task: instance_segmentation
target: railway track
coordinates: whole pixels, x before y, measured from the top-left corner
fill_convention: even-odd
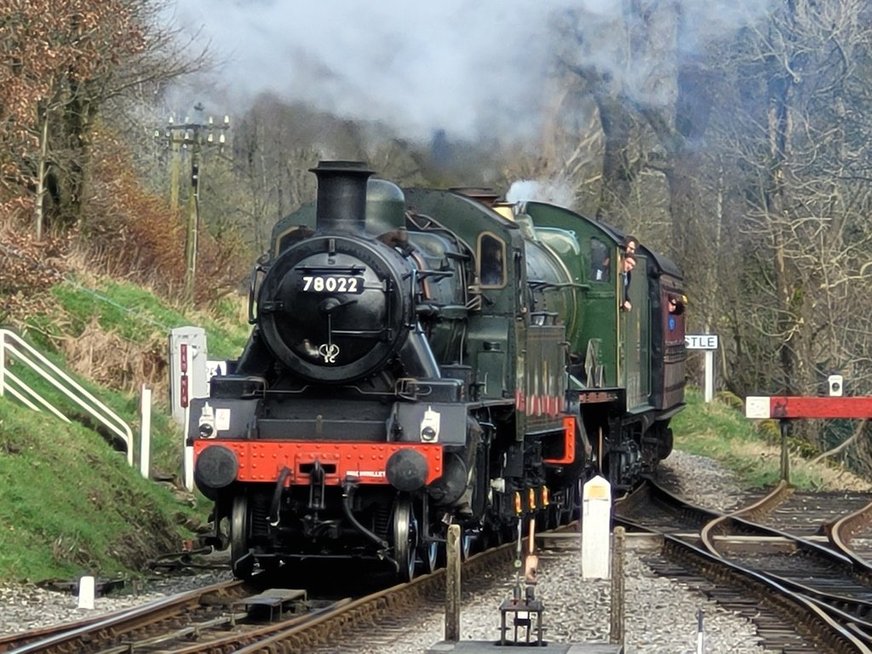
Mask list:
[[[824,526],[824,530],[827,534],[830,542],[859,566],[868,565],[872,562],[872,501],[868,501],[865,505]]]
[[[872,577],[865,567],[855,565],[851,559],[828,545],[813,541],[766,526],[755,524],[733,516],[727,516],[707,525],[702,534],[702,540],[708,550],[732,563],[758,572],[773,580],[779,587],[796,593],[813,602],[841,624],[849,625],[867,645],[872,645],[872,623],[867,618],[872,612]],[[712,537],[715,533],[721,537],[718,541]]]
[[[721,514],[694,506],[652,485],[639,491],[641,495],[616,503],[615,522],[635,531],[644,530],[660,534],[663,544],[658,556],[646,557],[646,562],[658,573],[694,586],[729,609],[741,614],[756,623],[765,646],[792,652],[872,652],[872,632],[864,616],[872,614],[872,608],[868,572],[857,568],[849,557],[826,544],[753,522],[749,519],[773,515],[793,494],[785,484],[744,509],[728,514]],[[798,531],[807,536],[820,532],[820,525],[812,530],[807,519]],[[703,524],[698,532],[686,530]]]
[[[825,540],[828,526],[846,515],[862,509],[871,501],[868,493],[846,492],[801,492],[783,484],[779,489],[779,495],[774,502],[768,499],[770,494],[760,498],[762,504],[750,514],[744,509],[739,509],[736,513],[743,515],[756,522],[793,535],[812,540],[818,539]]]
[[[616,514],[625,527],[638,527],[661,533],[669,533],[675,536],[695,540],[700,529],[709,522],[723,515],[721,512],[694,505],[656,484],[644,483],[632,493],[618,500],[615,505]],[[686,533],[694,529],[698,531]]]
[[[301,591],[262,588],[256,585],[258,576],[246,583],[235,581],[215,585],[100,618],[25,633],[0,640],[0,651],[12,654],[129,654],[149,652],[173,652],[177,654],[223,654],[230,651],[246,654],[263,651],[300,652],[331,651],[332,644],[352,642],[364,636],[371,644],[374,630],[389,635],[392,629],[404,629],[423,612],[444,611],[445,572],[441,569],[409,582],[355,597],[316,599]],[[517,543],[510,543],[469,557],[463,564],[464,593],[469,593],[501,583],[511,576],[516,555]]]
[[[624,524],[630,531],[655,533],[659,548],[639,555],[659,574],[698,589],[724,607],[754,622],[766,648],[794,652],[872,652],[871,627],[865,616],[872,614],[866,575],[849,554],[835,552],[836,545],[863,541],[872,519],[868,511],[856,511],[840,520],[821,514],[815,522],[828,525],[829,543],[808,520],[799,531],[805,539],[750,520],[773,515],[792,496],[789,488],[782,488],[738,512],[727,514],[692,505],[658,487],[650,485],[616,503],[616,524]],[[213,587],[196,600],[193,593],[171,599],[177,604],[176,617],[126,611],[50,634],[48,630],[0,640],[0,652],[94,652],[107,653],[172,651],[187,654],[234,651],[243,654],[266,651],[325,653],[363,638],[369,643],[383,635],[387,645],[401,632],[408,633],[420,616],[443,611],[444,572],[438,571],[409,583],[357,597],[322,599],[298,598],[282,603],[282,615],[266,615],[267,605],[243,601],[259,590],[234,581],[225,588]],[[509,544],[469,558],[464,564],[464,593],[476,592],[476,584],[487,588],[511,578],[516,545]],[[563,546],[578,547],[578,534],[566,534],[562,535],[537,534],[546,547],[541,557],[561,556]],[[853,585],[852,594],[832,592]]]
[[[90,619],[54,626],[7,637],[0,639],[0,651],[18,654],[90,652],[109,651],[125,642],[145,641],[159,633],[174,633],[188,626],[205,629],[219,628],[226,623],[232,623],[237,615],[232,608],[236,602],[253,594],[253,588],[239,581],[228,581],[154,601],[141,606]]]

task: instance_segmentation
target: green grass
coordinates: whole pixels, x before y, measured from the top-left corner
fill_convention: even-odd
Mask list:
[[[89,288],[70,281],[53,288],[53,295],[69,320],[68,333],[80,334],[91,321],[97,320],[104,331],[116,333],[125,340],[142,344],[146,343],[155,336],[166,339],[173,328],[189,325],[201,326],[207,331],[209,355],[213,358],[227,358],[238,355],[244,345],[248,332],[248,326],[241,318],[241,308],[239,302],[230,298],[222,298],[210,312],[183,311],[162,301],[150,292],[133,284],[107,281],[94,288]]]
[[[707,405],[699,389],[690,388],[687,393],[688,407],[676,416],[671,423],[675,439],[675,447],[683,451],[716,459],[737,474],[739,481],[750,488],[768,488],[776,485],[781,476],[779,431],[773,421],[755,421],[745,418],[742,401],[734,396],[723,394]],[[790,440],[788,448],[790,453],[790,483],[799,489],[814,490],[826,487],[830,479],[839,473],[840,469],[828,464],[810,465],[800,454],[806,449]]]
[[[55,578],[69,578],[85,574],[111,575],[144,573],[147,561],[158,553],[178,550],[184,533],[179,524],[191,516],[191,510],[175,500],[166,488],[143,479],[94,432],[77,424],[63,425],[56,419],[43,413],[36,413],[7,401],[0,401],[0,577],[6,579],[40,581]]]
[[[195,509],[175,499],[166,487],[144,479],[97,432],[86,427],[91,420],[83,411],[13,357],[6,359],[12,370],[73,420],[69,425],[45,412],[35,413],[12,401],[0,397],[0,577],[12,580],[42,580],[86,575],[144,574],[147,560],[160,553],[178,550],[185,534],[178,524],[204,522],[210,506],[201,496]],[[130,283],[104,281],[89,289],[72,280],[51,289],[55,305],[50,315],[34,315],[20,331],[26,340],[62,370],[71,372],[60,344],[80,343],[95,325],[130,351],[136,365],[153,360],[155,375],[165,383],[168,338],[171,328],[192,325],[206,329],[210,359],[238,357],[249,333],[244,303],[237,298],[224,298],[208,311],[185,311]],[[182,432],[169,416],[167,393],[155,393],[152,414],[152,472],[181,476]],[[119,415],[133,430],[135,456],[138,460],[140,409],[138,384],[128,383],[135,391],[106,387],[77,375],[71,374],[80,384]],[[112,370],[130,381],[133,374],[125,370]],[[112,347],[97,339],[96,348]]]
[[[138,434],[140,422],[139,387],[135,382],[138,373],[150,370],[165,387],[168,382],[167,353],[169,332],[174,328],[191,324],[206,329],[209,357],[215,359],[234,358],[242,351],[249,332],[243,304],[238,298],[224,298],[209,311],[182,311],[142,288],[126,282],[104,281],[90,289],[74,281],[67,281],[51,289],[57,308],[51,314],[32,317],[23,331],[25,339],[56,365],[121,417]],[[113,371],[118,378],[124,378],[127,391],[102,386],[71,372],[58,347],[58,343],[76,341],[95,323],[102,333],[109,334],[134,354]],[[180,428],[169,418],[167,392],[162,389],[153,394],[152,429],[153,447],[152,462],[157,469],[171,473],[180,471],[179,444],[183,437]],[[78,406],[24,365],[14,366],[14,372],[72,419],[86,424],[90,420]]]

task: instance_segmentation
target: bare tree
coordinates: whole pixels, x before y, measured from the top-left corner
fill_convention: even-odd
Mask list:
[[[827,371],[846,371],[857,386],[869,386],[870,303],[860,289],[872,273],[868,160],[869,116],[870,10],[859,0],[824,3],[790,0],[768,14],[745,17],[707,39],[693,41],[699,23],[687,4],[635,0],[621,4],[621,12],[599,33],[589,28],[592,17],[581,9],[563,14],[559,29],[567,45],[561,56],[562,70],[569,73],[574,94],[596,107],[602,159],[598,215],[648,236],[656,233],[685,271],[692,302],[691,325],[723,334],[723,370],[725,382],[736,391],[816,392]],[[649,230],[643,207],[632,200],[638,196],[653,204],[664,190],[668,193],[670,232]],[[644,178],[660,173],[665,185],[642,186]],[[670,89],[664,102],[651,88]],[[651,59],[674,62],[672,67],[651,65]]]
[[[92,140],[104,102],[139,84],[169,79],[191,68],[189,60],[173,59],[167,46],[173,37],[155,22],[156,4],[150,0],[89,0],[9,0],[0,10],[4,33],[0,46],[5,64],[0,69],[0,140],[5,146],[5,185],[9,201],[35,194],[37,231],[43,231],[43,221],[62,230],[79,223],[88,194]]]
[[[744,210],[743,235],[746,245],[747,321],[754,332],[745,334],[770,347],[756,347],[744,354],[768,361],[767,374],[745,383],[763,385],[777,372],[769,390],[792,393],[817,393],[828,371],[838,369],[848,373],[854,384],[869,387],[870,310],[872,306],[861,288],[870,281],[872,265],[867,265],[872,243],[869,223],[870,197],[866,144],[870,130],[868,116],[869,99],[864,80],[869,71],[868,52],[872,37],[864,3],[848,1],[836,3],[789,2],[770,16],[767,28],[746,34],[736,51],[735,69],[744,82],[735,86],[733,96],[743,111],[733,114],[723,145],[731,145],[736,164],[744,170],[741,206]]]

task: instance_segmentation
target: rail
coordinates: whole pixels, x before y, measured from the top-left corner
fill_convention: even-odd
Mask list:
[[[129,426],[114,412],[73,379],[12,331],[0,328],[0,396],[11,395],[31,409],[40,412],[44,409],[67,423],[72,422],[63,412],[11,371],[7,363],[7,355],[13,355],[17,362],[23,363],[98,421],[125,443],[127,462],[133,466],[133,434]]]

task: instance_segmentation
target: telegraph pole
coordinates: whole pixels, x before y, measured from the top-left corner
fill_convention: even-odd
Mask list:
[[[193,303],[197,263],[199,220],[199,194],[201,178],[202,151],[204,147],[217,145],[221,151],[226,141],[225,131],[230,127],[229,116],[225,116],[222,124],[216,125],[210,115],[207,122],[203,121],[203,104],[198,102],[194,107],[194,115],[193,119],[186,116],[184,123],[178,125],[170,117],[164,132],[164,136],[171,151],[170,175],[171,188],[170,195],[171,203],[174,209],[179,208],[180,186],[180,159],[183,152],[190,152],[191,167],[190,184],[187,197],[187,208],[185,254],[186,268],[184,290],[185,299]],[[220,129],[217,141],[213,133]],[[160,137],[160,133],[156,130],[156,137]]]
[[[175,138],[175,134],[171,134],[169,139],[170,155],[170,203],[173,210],[177,211],[179,207],[180,177],[181,139]],[[172,115],[168,121],[168,135],[174,126],[174,121]]]

